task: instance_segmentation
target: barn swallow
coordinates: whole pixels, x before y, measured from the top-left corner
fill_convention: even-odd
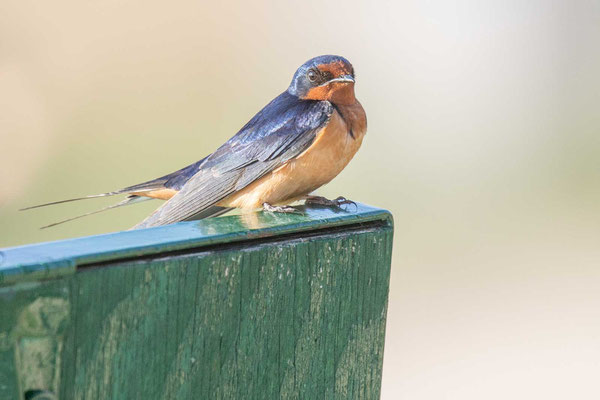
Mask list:
[[[262,209],[273,212],[295,212],[289,203],[304,199],[308,204],[339,205],[351,202],[342,197],[332,200],[310,195],[316,189],[329,182],[343,170],[361,146],[367,127],[365,111],[354,95],[355,75],[353,66],[343,56],[325,55],[310,59],[298,68],[289,87],[261,110],[229,140],[210,155],[177,171],[159,178],[111,192],[54,202],[26,208],[28,209],[83,199],[128,194],[125,199],[109,207],[46,226],[52,226],[104,210],[151,199],[167,200],[164,204],[133,228],[143,228],[217,216],[235,208],[246,210]]]

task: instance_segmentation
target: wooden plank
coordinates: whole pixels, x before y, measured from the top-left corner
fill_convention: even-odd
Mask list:
[[[5,250],[6,270],[17,271],[19,266],[45,265],[32,254],[44,254],[57,269],[69,263],[76,267],[44,281],[11,276],[0,289],[0,398],[19,398],[29,389],[48,389],[64,399],[166,399],[231,398],[366,399],[379,398],[392,239],[392,224],[388,212],[360,205],[356,212],[345,213],[324,209],[302,215],[257,215],[259,223],[248,229],[249,222],[239,215],[166,227],[86,238],[40,245],[44,249],[16,248]],[[94,252],[94,239],[102,239],[97,247],[99,255]]]
[[[302,214],[257,213],[173,224],[168,226],[106,234],[60,241],[0,249],[0,285],[16,282],[31,281],[73,274],[77,265],[81,265],[143,255],[149,255],[210,245],[227,243],[250,239],[271,237],[292,232],[297,233],[301,232],[387,219],[391,221],[391,217],[387,211],[371,207],[358,203],[355,210],[351,205],[350,212],[328,208],[315,208],[297,207]]]

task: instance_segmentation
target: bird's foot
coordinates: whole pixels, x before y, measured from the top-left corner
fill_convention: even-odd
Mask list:
[[[321,196],[307,196],[305,199],[305,205],[315,205],[326,206],[331,207],[331,206],[340,208],[342,205],[349,204],[354,205],[352,206],[357,207],[356,203],[342,196],[340,196],[332,200],[326,198]]]
[[[266,202],[262,205],[264,211],[280,213],[285,213],[302,214],[302,213],[293,207],[289,206],[274,206]]]

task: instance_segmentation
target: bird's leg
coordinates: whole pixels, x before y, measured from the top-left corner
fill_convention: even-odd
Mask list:
[[[289,213],[302,214],[298,210],[293,207],[289,206],[274,206],[266,202],[262,205],[264,211],[282,213]]]
[[[356,208],[356,202],[349,200],[342,196],[337,197],[336,199],[330,200],[321,196],[317,196],[309,195],[305,197],[305,205],[311,205],[332,206],[339,207],[345,204],[353,204]]]

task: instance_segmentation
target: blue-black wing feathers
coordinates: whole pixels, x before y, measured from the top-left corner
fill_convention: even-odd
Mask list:
[[[314,140],[316,135],[328,122],[333,111],[331,103],[324,101],[303,101],[285,91],[265,107],[257,114],[233,137],[198,165],[198,171],[184,184],[176,195],[146,219],[136,226],[136,228],[155,226],[191,219],[231,194],[242,189],[248,185],[306,150]]]

